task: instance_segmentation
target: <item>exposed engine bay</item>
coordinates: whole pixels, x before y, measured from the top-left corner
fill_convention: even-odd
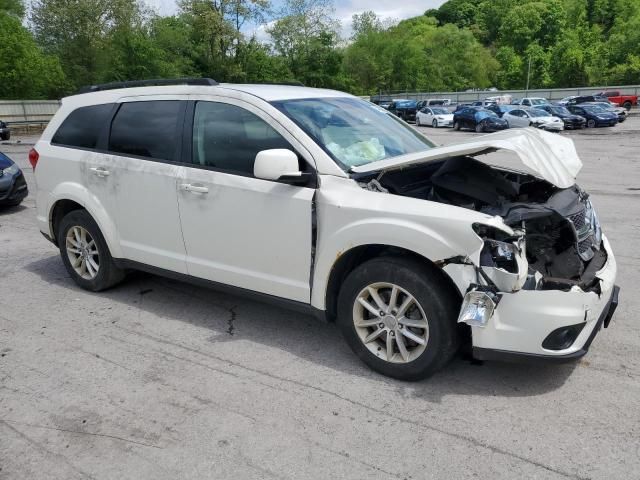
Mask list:
[[[507,272],[518,272],[515,259],[504,245],[512,244],[525,250],[529,269],[529,277],[523,289],[569,290],[576,285],[585,291],[598,291],[599,283],[594,274],[603,267],[608,257],[602,244],[600,226],[588,194],[576,185],[566,188],[559,188],[547,181],[528,174],[490,166],[471,157],[460,156],[359,177],[360,185],[367,189],[463,207],[494,216],[500,216],[517,234],[510,238],[502,231],[489,231],[482,226],[474,227],[478,235],[486,241],[480,256],[480,264],[501,269]]]

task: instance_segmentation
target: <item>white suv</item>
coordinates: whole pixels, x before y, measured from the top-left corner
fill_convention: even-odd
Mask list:
[[[67,97],[30,155],[37,183],[37,219],[42,233],[58,246],[66,268],[79,287],[95,291],[106,289],[123,279],[127,270],[136,269],[256,294],[265,299],[285,303],[338,323],[350,347],[371,369],[402,379],[422,379],[450,360],[462,342],[471,343],[476,359],[574,359],[584,354],[601,325],[607,326],[617,304],[616,263],[587,194],[574,181],[581,164],[571,140],[533,129],[500,132],[454,146],[440,147],[385,110],[342,92],[290,86],[218,84],[208,78],[171,82],[132,82],[90,87],[90,93]],[[474,157],[495,150],[508,151],[536,175],[491,166]]]

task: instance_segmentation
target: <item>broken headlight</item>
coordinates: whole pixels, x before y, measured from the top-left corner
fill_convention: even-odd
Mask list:
[[[484,266],[496,268],[500,268],[511,273],[518,273],[518,266],[516,258],[518,251],[514,244],[488,239],[484,241],[484,245],[480,255],[480,266]]]
[[[463,302],[458,319],[458,323],[465,323],[471,326],[484,327],[492,316],[499,301],[499,295],[489,290],[483,290],[481,286],[476,286],[476,289],[468,291],[465,296]]]

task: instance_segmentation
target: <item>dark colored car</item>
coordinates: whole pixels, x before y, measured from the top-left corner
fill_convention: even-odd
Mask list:
[[[597,127],[607,127],[616,125],[618,122],[618,117],[616,113],[607,111],[601,107],[596,105],[569,105],[568,110],[572,113],[584,117],[586,120],[586,126],[590,128]]]
[[[417,110],[417,101],[411,100],[396,100],[391,103],[388,109],[391,113],[396,115],[406,121],[415,121]]]
[[[627,118],[628,113],[626,108],[622,107],[618,107],[613,104],[609,102],[596,102],[592,103],[582,104],[583,105],[595,105],[599,106],[605,110],[609,112],[615,113],[618,117],[618,123],[624,122]]]
[[[4,122],[0,121],[0,140],[2,141],[6,141],[10,139],[11,133],[9,126]]]
[[[596,95],[584,95],[582,96],[577,96],[571,99],[567,102],[567,106],[575,105],[584,103],[595,102],[608,102],[608,98]]]
[[[502,119],[494,112],[485,108],[473,107],[467,107],[454,113],[454,129],[459,131],[462,127],[474,130],[479,133],[484,132],[491,132],[508,129],[508,123]]]
[[[504,115],[504,113],[520,108],[520,106],[518,105],[496,104],[493,104],[486,107],[487,109],[492,111],[496,113],[501,119],[503,115]]]
[[[21,203],[28,193],[27,185],[23,174],[19,167],[7,156],[0,152],[0,206],[15,206]]]
[[[563,120],[565,129],[580,129],[586,127],[586,120],[584,117],[571,113],[566,107],[559,105],[550,105],[544,105],[537,107]]]

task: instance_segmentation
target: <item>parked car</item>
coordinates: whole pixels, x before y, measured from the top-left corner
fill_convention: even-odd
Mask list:
[[[486,108],[496,113],[499,117],[503,117],[504,113],[508,112],[512,110],[520,108],[518,105],[498,104],[493,104],[486,107]]]
[[[576,96],[567,102],[566,106],[576,105],[585,103],[602,102],[607,102],[608,100],[604,97],[596,95],[584,95],[580,96]]]
[[[10,140],[11,136],[11,131],[9,127],[5,122],[1,121],[0,122],[0,140],[5,141],[6,141]]]
[[[557,102],[555,102],[559,105],[563,106],[567,106],[573,99],[579,97],[576,95],[572,95],[563,98]]]
[[[449,127],[453,125],[453,119],[454,115],[448,109],[441,107],[425,107],[419,111],[416,116],[416,123],[418,126],[427,125],[431,126],[435,128],[442,127]]]
[[[390,105],[388,109],[389,111],[405,121],[415,121],[417,110],[417,102],[414,100],[394,100]]]
[[[586,119],[578,115],[572,114],[566,107],[559,105],[553,105],[549,104],[547,105],[542,105],[536,108],[544,110],[558,118],[562,119],[565,129],[580,129],[586,127]]]
[[[513,105],[519,105],[525,107],[538,106],[547,104],[550,102],[546,98],[540,97],[524,97],[526,98],[519,99],[512,102]]]
[[[502,119],[507,121],[510,128],[525,128],[530,126],[550,131],[559,131],[564,130],[564,122],[559,118],[542,109],[536,108],[530,108],[528,109],[517,109],[507,112],[503,115]]]
[[[494,132],[508,128],[507,122],[502,119],[493,111],[480,107],[467,107],[455,112],[453,117],[454,124],[453,129],[458,130],[464,128],[474,130],[479,133],[484,132]]]
[[[618,122],[620,123],[624,122],[627,118],[628,112],[626,108],[618,106],[612,103],[608,102],[595,102],[591,103],[581,104],[584,105],[594,105],[599,106],[605,110],[611,112],[615,113],[618,117]]]
[[[372,369],[406,381],[422,378],[445,366],[465,337],[472,343],[474,356],[479,359],[520,358],[563,362],[584,355],[601,326],[608,326],[617,304],[616,261],[587,194],[575,183],[581,164],[572,140],[532,129],[501,132],[441,148],[413,128],[371,103],[341,92],[293,86],[218,84],[209,78],[168,81],[121,83],[88,87],[85,94],[67,97],[28,156],[36,179],[36,214],[38,229],[57,246],[68,274],[79,287],[92,291],[104,290],[123,280],[127,269],[136,269],[255,296],[336,322],[352,350]],[[492,166],[482,161],[492,149],[504,151],[536,175]]]
[[[451,99],[428,99],[426,100],[422,100],[417,103],[417,110],[420,111],[423,107],[439,106],[443,106],[447,107],[452,105]]]
[[[625,95],[618,91],[604,91],[600,93],[599,92],[598,96],[606,98],[611,102],[617,105],[625,108],[626,110],[630,110],[632,106],[636,106],[638,103],[638,96],[634,95]]]
[[[22,170],[7,156],[0,151],[0,207],[15,206],[19,205],[28,194],[28,188]]]
[[[568,106],[569,111],[574,114],[581,116],[586,119],[586,125],[588,128],[601,127],[608,127],[615,126],[618,122],[618,116],[616,113],[607,111],[601,107],[596,105],[583,104],[579,105],[572,105]]]
[[[487,107],[491,105],[493,105],[497,103],[496,101],[492,100],[484,99],[486,100],[480,100],[471,102],[470,105],[476,107]]]

